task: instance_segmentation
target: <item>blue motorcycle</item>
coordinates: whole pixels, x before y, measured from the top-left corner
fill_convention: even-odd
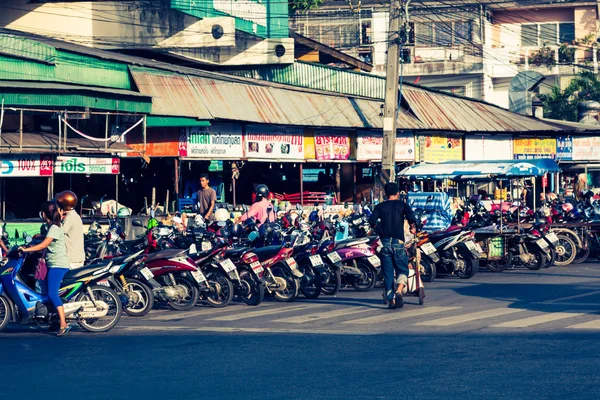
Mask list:
[[[122,312],[122,303],[120,297],[110,288],[110,284],[107,279],[116,273],[134,257],[138,254],[127,257],[115,258],[70,271],[65,275],[59,293],[62,300],[67,321],[75,321],[84,329],[91,332],[105,332],[113,328],[119,322]],[[8,262],[0,268],[0,331],[4,330],[10,322],[19,322],[23,325],[33,325],[48,324],[58,320],[55,309],[47,295],[38,288],[34,276],[38,258],[35,253],[19,253],[16,245],[8,253]]]

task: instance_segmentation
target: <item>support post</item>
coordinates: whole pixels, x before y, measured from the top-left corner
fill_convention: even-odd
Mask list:
[[[63,150],[66,151],[67,145],[67,128],[68,130],[67,123],[67,115],[66,111],[64,115],[63,134]]]
[[[385,97],[383,127],[382,156],[382,167],[380,177],[381,185],[395,180],[395,145],[398,105],[399,56],[401,7],[400,0],[391,0],[389,8],[388,52],[387,53]]]
[[[109,120],[110,114],[108,113],[106,113],[105,130],[105,138],[104,147],[106,152],[108,148],[108,144],[109,126]]]
[[[116,174],[115,177],[115,198],[117,211],[118,213],[119,203],[119,174]]]
[[[301,206],[304,206],[304,200],[303,193],[304,189],[303,184],[303,164],[299,162],[300,183],[300,202]]]
[[[147,117],[148,116],[144,115],[143,120],[143,138],[144,152],[146,151],[147,143]]]
[[[357,172],[357,168],[356,164],[353,164],[353,202],[356,203],[357,203],[357,189],[356,184]]]
[[[23,117],[24,119],[23,113],[23,109],[20,110],[19,130],[19,147],[20,151],[22,151],[23,141]]]
[[[179,169],[179,159],[175,157],[174,162],[174,173],[175,179],[174,185],[175,193],[175,197],[178,201],[179,197],[180,178]]]

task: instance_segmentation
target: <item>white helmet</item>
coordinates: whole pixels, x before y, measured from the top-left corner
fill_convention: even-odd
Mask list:
[[[215,215],[215,220],[220,224],[218,225],[224,226],[226,221],[229,220],[229,213],[226,209],[222,208],[220,208],[215,212],[214,217]]]
[[[201,214],[197,214],[194,219],[194,223],[195,227],[200,228],[205,228],[206,224],[204,219]]]

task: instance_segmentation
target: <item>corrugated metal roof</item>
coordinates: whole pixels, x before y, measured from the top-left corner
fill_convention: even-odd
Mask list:
[[[403,99],[407,101],[410,108],[419,119],[430,129],[462,131],[467,132],[505,132],[558,131],[561,129],[534,118],[522,115],[494,106],[481,102],[466,99],[409,86],[405,86],[402,93]]]
[[[383,119],[382,115],[383,110],[381,107],[384,101],[376,101],[359,99],[352,100],[356,103],[360,110],[361,117],[367,122],[364,126],[383,129]],[[397,127],[398,130],[422,130],[427,129],[427,126],[420,121],[407,111],[403,109],[398,112]]]
[[[155,115],[191,117],[206,120],[214,119],[192,84],[189,77],[185,75],[170,74],[162,73],[148,69],[130,66],[131,73],[140,92],[153,98],[152,114]]]
[[[1,136],[3,141],[0,144],[0,149],[3,154],[16,153],[22,153],[58,152],[58,136],[53,134],[45,133],[23,133],[23,137],[22,141],[23,147],[22,151],[19,150],[20,142],[20,134],[13,132],[3,132]],[[91,152],[104,153],[126,152],[133,150],[126,145],[119,142],[110,142],[106,151],[104,148],[104,143],[92,141],[81,137],[71,137],[67,136],[67,151],[73,153],[89,153]]]
[[[55,63],[57,54],[56,48],[33,40],[28,39],[19,35],[0,33],[0,53],[12,55],[25,59],[33,60],[44,63],[51,64]]]

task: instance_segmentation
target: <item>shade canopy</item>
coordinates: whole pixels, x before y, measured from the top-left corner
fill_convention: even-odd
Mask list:
[[[534,159],[532,160],[509,160],[487,161],[452,161],[435,164],[419,164],[406,168],[399,173],[399,175],[410,179],[428,179],[477,180],[481,180],[497,178],[528,177],[541,176],[546,173],[559,172],[560,169],[557,163],[551,159]]]

